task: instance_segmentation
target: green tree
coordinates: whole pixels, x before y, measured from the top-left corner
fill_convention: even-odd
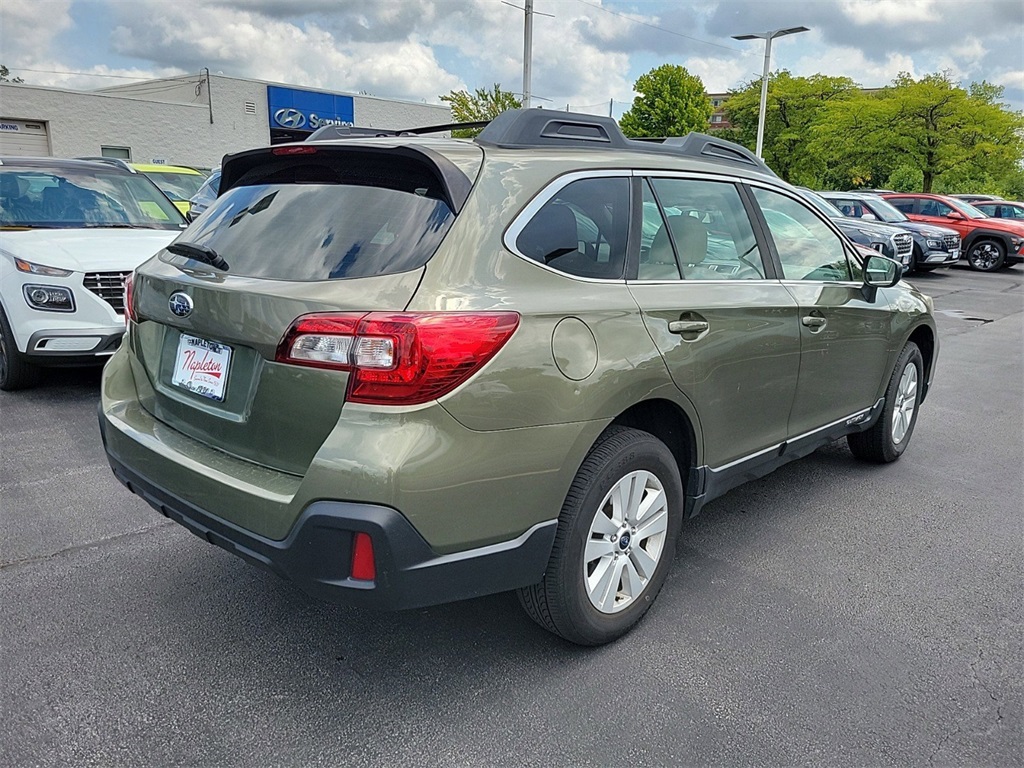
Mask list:
[[[921,170],[921,191],[992,191],[1004,195],[1016,186],[1024,153],[1024,114],[1010,111],[1001,102],[1002,88],[983,82],[964,89],[946,73],[931,74],[916,80],[904,72],[888,88],[859,94],[840,105],[831,103],[814,129],[813,152],[831,162],[834,171],[855,186],[860,183],[882,186],[900,165]]]
[[[808,145],[812,137],[811,128],[821,117],[828,102],[844,102],[857,92],[857,84],[848,77],[831,77],[819,74],[808,77],[794,77],[784,69],[769,75],[762,157],[766,162],[784,181],[815,186],[827,172],[828,162],[808,151]],[[761,79],[757,78],[733,93],[725,104],[725,111],[731,126],[729,138],[755,150],[760,106]]]
[[[619,123],[625,135],[632,137],[648,136],[663,137],[684,135],[692,131],[706,131],[713,109],[700,78],[691,74],[682,66],[666,64],[653,69],[640,77],[634,85],[634,89],[639,95],[634,98],[631,108],[624,113]]]
[[[24,83],[23,79],[19,77],[10,78],[9,75],[10,73],[8,68],[4,65],[0,64],[0,82]]]
[[[489,120],[507,110],[521,108],[521,101],[512,93],[502,90],[499,84],[495,83],[492,90],[477,88],[472,95],[467,90],[452,91],[448,94],[440,96],[441,101],[449,103],[455,122],[473,122]],[[454,138],[472,138],[479,134],[482,129],[459,129],[451,131]]]

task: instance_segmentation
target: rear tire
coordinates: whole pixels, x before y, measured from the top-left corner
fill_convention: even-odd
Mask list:
[[[24,356],[18,351],[16,343],[5,313],[0,307],[0,391],[13,391],[30,387],[36,384],[39,378],[40,372],[38,368],[27,361]]]
[[[918,415],[924,370],[923,358],[916,344],[908,342],[898,358],[885,393],[885,403],[881,414],[873,426],[865,431],[848,435],[847,440],[851,452],[859,459],[875,463],[889,463],[897,460],[906,449],[911,439]]]
[[[989,239],[982,239],[974,242],[967,254],[968,264],[974,269],[985,272],[993,272],[998,270],[1003,266],[1005,259],[1005,248],[1000,241]]]
[[[589,646],[605,644],[625,634],[643,617],[660,591],[671,566],[682,521],[683,493],[678,465],[669,449],[650,433],[618,426],[609,428],[590,451],[574,479],[560,513],[551,558],[541,583],[518,590],[519,601],[529,616],[541,626],[571,642]]]

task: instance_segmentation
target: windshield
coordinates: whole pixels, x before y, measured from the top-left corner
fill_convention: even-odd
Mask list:
[[[159,189],[173,201],[185,201],[195,195],[205,180],[202,175],[170,172],[145,172],[146,176],[156,184]]]
[[[905,222],[909,220],[902,212],[883,199],[879,198],[874,198],[865,202],[872,212],[883,222],[892,223]]]
[[[0,227],[73,229],[82,228],[145,228],[175,230],[181,229],[184,221],[177,209],[145,176],[98,168],[77,167],[64,169],[51,167],[5,166],[0,171]]]
[[[964,201],[955,199],[950,199],[950,204],[956,209],[971,219],[989,218],[986,214],[972,205]]]
[[[421,267],[432,256],[454,219],[454,214],[443,201],[421,194],[358,184],[283,183],[235,187],[220,197],[180,240],[212,250],[231,274],[272,279],[307,281],[360,277],[401,272]]]
[[[833,205],[812,191],[801,189],[800,192],[816,208],[823,214],[832,219],[837,219],[844,218],[841,212]]]

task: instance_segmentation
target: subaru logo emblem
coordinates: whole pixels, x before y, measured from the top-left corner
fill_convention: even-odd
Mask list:
[[[620,538],[618,542],[620,549],[624,550],[628,549],[631,541],[631,537],[629,533],[624,533]]]
[[[285,128],[294,129],[300,128],[304,126],[306,122],[306,118],[304,114],[298,110],[290,108],[278,109],[274,114],[274,119],[277,124]]]
[[[192,312],[194,306],[191,297],[184,293],[179,291],[171,295],[169,299],[169,306],[170,310],[175,316],[183,318],[189,316]]]

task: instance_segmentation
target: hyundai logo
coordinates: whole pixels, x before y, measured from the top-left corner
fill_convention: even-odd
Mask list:
[[[306,118],[304,114],[298,110],[291,108],[278,109],[274,114],[274,119],[277,124],[285,128],[294,129],[300,128],[304,126],[306,122]]]
[[[191,297],[184,293],[179,291],[171,295],[169,299],[169,306],[170,310],[175,316],[183,318],[189,316],[192,312],[194,306]]]

